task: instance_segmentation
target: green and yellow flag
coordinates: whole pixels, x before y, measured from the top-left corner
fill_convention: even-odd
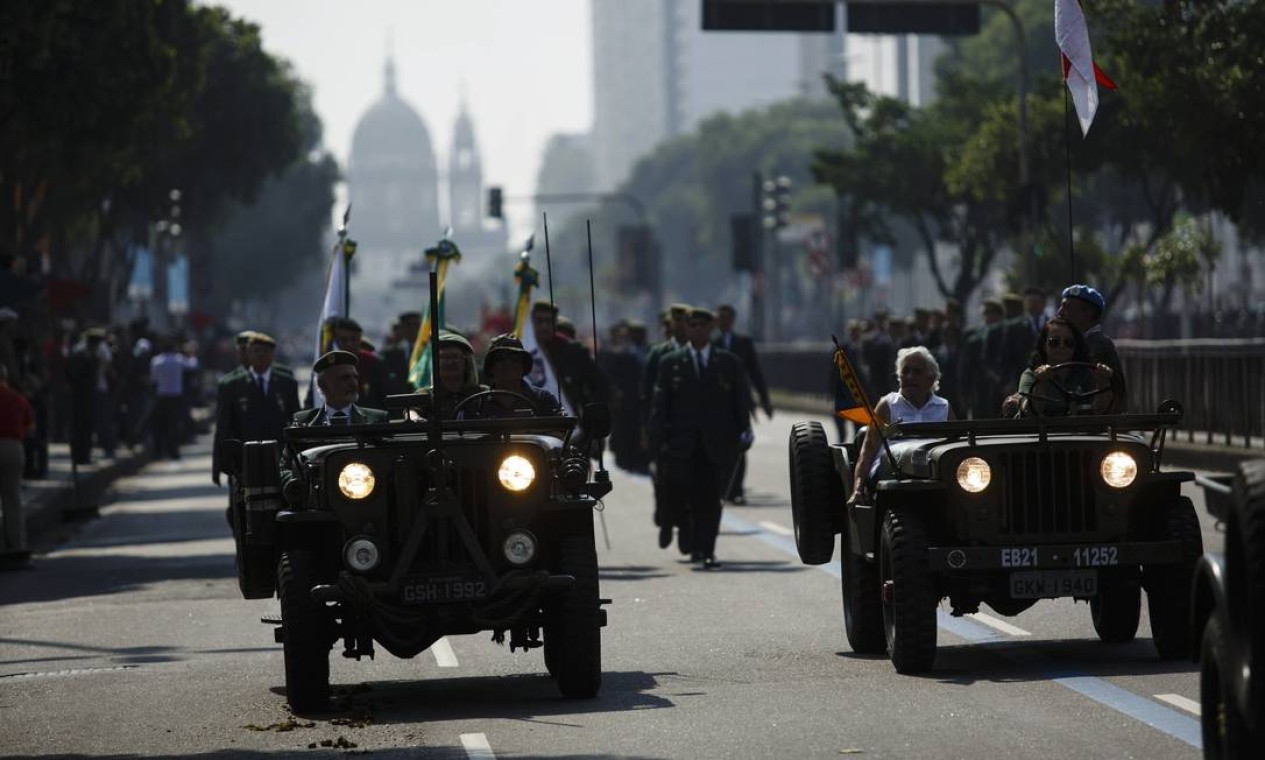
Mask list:
[[[539,273],[530,264],[528,255],[524,252],[514,270],[514,277],[518,285],[518,291],[514,308],[512,334],[523,337],[525,324],[530,315],[532,300],[532,291],[539,283]]]
[[[431,318],[437,319],[440,329],[444,327],[445,297],[445,286],[449,265],[460,260],[461,254],[457,246],[450,238],[450,228],[436,246],[425,251],[425,256],[432,270],[437,272],[437,314],[431,315],[429,307],[429,298],[423,311],[424,317],[410,357],[408,381],[416,390],[431,385],[432,365],[431,351],[427,350],[432,332]]]

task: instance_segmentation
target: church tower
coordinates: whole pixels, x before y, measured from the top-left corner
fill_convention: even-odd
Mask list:
[[[482,212],[483,178],[481,158],[475,138],[473,125],[463,99],[454,128],[449,160],[448,178],[449,182],[449,205],[452,225],[458,239],[482,229]]]

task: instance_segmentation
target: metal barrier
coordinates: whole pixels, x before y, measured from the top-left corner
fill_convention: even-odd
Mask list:
[[[1250,449],[1265,449],[1265,338],[1244,339],[1148,340],[1119,340],[1115,341],[1129,386],[1131,412],[1152,412],[1166,399],[1175,399],[1183,405],[1185,412],[1178,437],[1196,443]],[[829,343],[798,344],[765,344],[758,346],[762,367],[770,389],[796,394],[829,397],[833,372],[832,347]]]

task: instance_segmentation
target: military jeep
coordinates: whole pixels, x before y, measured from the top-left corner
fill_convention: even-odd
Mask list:
[[[1191,473],[1159,471],[1165,433],[1182,418],[1179,404],[1168,402],[1155,414],[1004,419],[892,425],[888,428],[886,452],[880,447],[877,471],[866,490],[850,502],[859,443],[830,444],[819,422],[795,423],[789,441],[792,508],[797,548],[803,563],[823,564],[832,560],[836,533],[841,536],[841,567],[844,629],[851,648],[858,653],[888,654],[898,673],[916,673],[932,668],[936,652],[937,608],[947,598],[953,616],[978,612],[982,602],[1005,616],[1015,616],[1043,598],[1071,597],[1089,602],[1094,628],[1104,642],[1133,640],[1139,623],[1142,590],[1146,591],[1154,643],[1162,659],[1186,657],[1191,641],[1189,604],[1192,572],[1202,553],[1200,526],[1190,500],[1180,495],[1180,483],[1193,479]]]
[[[1204,488],[1208,511],[1224,529],[1223,552],[1206,552],[1196,570],[1192,600],[1192,658],[1201,665],[1200,693],[1204,757],[1229,760],[1259,756],[1261,739],[1265,734],[1265,677],[1256,665],[1265,666],[1265,458],[1240,463],[1236,473],[1198,478]]]
[[[589,405],[581,416],[389,422],[285,429],[283,441],[248,442],[225,461],[239,461],[246,525],[263,526],[239,543],[238,565],[244,589],[276,589],[282,614],[263,621],[276,625],[275,640],[283,645],[287,700],[295,710],[318,710],[328,705],[330,648],[341,639],[344,658],[374,657],[375,642],[399,658],[413,658],[444,636],[491,631],[499,644],[508,636],[511,650],[543,648],[545,665],[565,698],[593,698],[601,683],[600,629],[606,621],[599,593],[592,511],[611,488],[606,470],[590,471],[589,446],[609,433],[609,414],[603,405]],[[282,493],[277,463],[281,459],[295,476]],[[420,396],[391,396],[390,406],[401,412]]]

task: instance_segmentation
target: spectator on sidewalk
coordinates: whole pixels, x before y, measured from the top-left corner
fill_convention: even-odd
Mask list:
[[[156,457],[176,460],[180,458],[179,446],[182,441],[185,398],[185,374],[193,360],[177,351],[177,340],[165,337],[160,344],[160,353],[151,360],[150,372],[155,392],[155,402],[151,425]]]
[[[25,397],[9,386],[8,367],[0,362],[0,513],[3,517],[3,551],[0,555],[0,568],[24,564],[29,558],[29,552],[26,546],[25,527],[20,487],[25,461],[23,441],[36,426],[32,407]]]

